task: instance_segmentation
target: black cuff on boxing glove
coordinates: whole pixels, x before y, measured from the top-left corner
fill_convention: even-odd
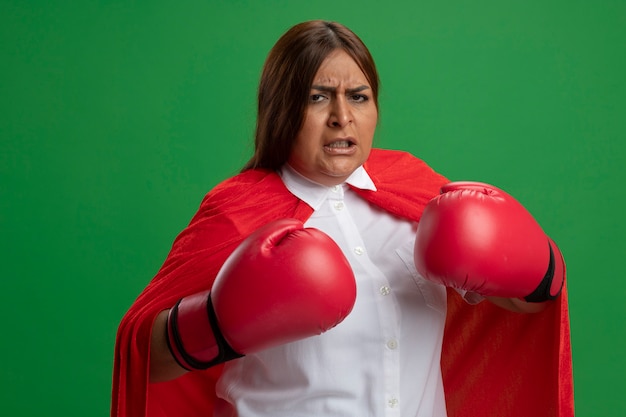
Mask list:
[[[538,303],[556,299],[560,293],[564,284],[565,276],[565,267],[561,252],[553,241],[548,238],[549,242],[548,243],[550,254],[550,259],[547,271],[544,277],[537,288],[529,295],[523,299],[528,302]]]
[[[179,300],[169,313],[166,326],[166,338],[169,349],[177,363],[182,367],[188,370],[202,370],[243,356],[232,348],[224,337],[219,327],[209,292],[190,296]],[[197,297],[203,297],[200,301]]]

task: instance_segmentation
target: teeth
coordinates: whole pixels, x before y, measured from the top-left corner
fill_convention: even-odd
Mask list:
[[[338,141],[329,144],[328,147],[333,148],[346,148],[350,146],[350,142],[348,141]]]

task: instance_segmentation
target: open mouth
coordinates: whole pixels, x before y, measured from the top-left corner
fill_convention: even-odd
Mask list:
[[[332,149],[348,149],[356,144],[353,141],[349,140],[337,140],[339,141],[334,141],[324,146],[327,148]]]

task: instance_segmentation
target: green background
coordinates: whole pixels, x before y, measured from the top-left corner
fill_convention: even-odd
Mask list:
[[[187,224],[204,194],[219,181],[235,173],[250,155],[255,115],[255,93],[261,65],[269,48],[288,27],[303,20],[322,18],[344,22],[363,38],[376,58],[382,80],[381,121],[376,138],[378,146],[412,151],[450,178],[490,182],[510,192],[524,203],[561,247],[568,263],[577,416],[626,416],[626,346],[623,261],[626,257],[624,210],[626,98],[626,2],[602,0],[452,1],[435,0],[379,1],[64,1],[2,1],[0,10],[0,224],[1,228],[0,297],[3,319],[0,347],[0,402],[3,416],[103,416],[108,415],[114,340],[119,319],[161,265],[176,234]]]

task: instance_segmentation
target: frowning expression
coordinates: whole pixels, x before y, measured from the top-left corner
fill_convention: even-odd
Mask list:
[[[370,152],[378,117],[378,110],[367,78],[356,63],[345,51],[338,49],[330,54],[322,63],[313,80],[304,119],[303,125],[293,145],[288,161],[291,166],[302,175],[318,183],[329,186],[340,184],[346,180],[354,170],[364,163]]]

